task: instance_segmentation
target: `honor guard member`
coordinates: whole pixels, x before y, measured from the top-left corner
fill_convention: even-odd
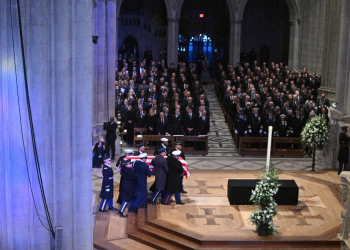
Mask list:
[[[162,200],[161,204],[164,205],[170,205],[170,199],[173,194],[175,194],[175,198],[176,204],[180,205],[184,205],[185,203],[181,201],[181,198],[180,193],[182,189],[181,184],[181,180],[182,180],[181,176],[183,176],[183,169],[182,164],[179,160],[180,155],[180,151],[174,151],[173,150],[172,155],[168,156],[167,161],[169,169],[169,170],[166,176],[165,194]]]
[[[248,123],[247,118],[244,114],[244,110],[243,108],[239,108],[239,115],[237,116],[234,124],[235,128],[235,132],[237,135],[237,149],[239,146],[239,138],[247,134],[248,127]]]
[[[168,155],[171,155],[173,151],[180,151],[180,157],[184,159],[185,161],[185,156],[183,151],[182,150],[182,141],[175,141],[175,143],[174,141],[175,147],[172,151],[171,149],[171,153]],[[181,188],[181,193],[189,193],[183,189],[183,176],[181,176],[181,184],[182,190]]]
[[[286,116],[285,114],[281,114],[280,116],[280,120],[277,126],[277,133],[279,137],[285,137],[287,136],[287,132],[288,128],[286,120]]]
[[[134,153],[134,156],[138,156],[144,153],[144,150],[145,148],[143,143],[141,143],[135,146],[138,148],[138,151]]]
[[[289,110],[286,117],[286,121],[288,125],[287,135],[285,136],[288,136],[293,137],[294,129],[295,117],[292,110]]]
[[[155,170],[155,191],[150,199],[150,204],[154,205],[158,205],[157,200],[161,193],[163,198],[165,193],[164,194],[166,179],[166,175],[169,170],[169,169],[167,161],[164,157],[166,156],[166,149],[161,147],[158,151],[158,155],[156,155],[152,161],[152,165],[154,166]]]
[[[274,113],[273,110],[269,110],[269,114],[266,118],[264,124],[264,136],[267,136],[268,134],[268,130],[269,126],[272,126],[273,128],[273,136],[276,136],[276,119],[274,115],[272,114]]]
[[[302,115],[300,110],[296,110],[296,115],[294,121],[294,127],[293,129],[294,133],[293,133],[295,137],[300,137],[300,135],[305,124],[305,119],[303,115]]]
[[[135,185],[135,196],[136,198],[133,204],[133,208],[132,208],[136,213],[138,208],[142,207],[146,207],[148,191],[147,190],[147,176],[149,177],[153,174],[149,167],[146,163],[147,159],[147,153],[143,153],[139,155],[140,159],[141,160],[138,160],[134,161],[133,166],[135,171],[137,175],[137,179]]]
[[[168,153],[168,147],[167,149],[168,145],[168,139],[166,138],[161,138],[161,144],[157,147],[155,149],[154,154],[155,156],[159,154],[158,150],[162,148],[165,148],[166,150],[166,156]]]
[[[349,146],[350,138],[347,134],[348,128],[347,126],[342,126],[341,128],[341,132],[339,136],[339,147],[338,158],[339,164],[338,175],[343,171],[345,170],[348,163],[349,153]]]
[[[253,108],[253,114],[251,115],[250,124],[248,127],[249,131],[249,135],[255,137],[257,137],[261,135],[263,126],[262,127],[261,118],[258,113],[259,112],[259,108]]]
[[[117,168],[120,172],[121,173],[121,165],[123,161],[123,160],[125,157],[132,156],[133,150],[130,149],[126,149],[125,151],[125,155],[120,157],[117,162],[116,165]],[[122,188],[123,176],[121,175],[119,189],[119,193],[117,201],[118,204],[121,204],[122,202],[121,198]]]
[[[116,211],[117,209],[113,207],[113,200],[114,192],[113,194],[114,189],[113,180],[113,170],[110,166],[111,162],[109,158],[105,160],[104,159],[104,164],[102,169],[103,179],[100,197],[102,200],[99,208],[99,212],[107,212],[106,207],[107,203],[109,207],[109,210]]]
[[[122,165],[121,168],[121,172],[123,177],[123,181],[122,186],[123,191],[121,194],[122,203],[118,213],[120,217],[124,218],[126,217],[123,213],[130,203],[130,208],[131,206],[132,208],[132,203],[131,203],[134,199],[135,189],[135,182],[137,178],[136,174],[133,168],[132,169],[132,164],[130,159],[123,159]]]

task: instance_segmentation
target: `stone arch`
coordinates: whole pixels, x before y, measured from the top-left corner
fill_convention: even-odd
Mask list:
[[[290,16],[290,20],[294,20],[299,18],[299,13],[298,6],[296,2],[296,0],[285,0],[287,4],[289,11]],[[244,8],[245,10],[246,5],[249,0],[243,0],[240,7],[238,8],[238,12],[236,16],[238,21],[243,19]]]

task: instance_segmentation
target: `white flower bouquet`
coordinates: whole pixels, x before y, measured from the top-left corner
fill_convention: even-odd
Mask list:
[[[266,227],[266,235],[274,235],[277,231],[276,223],[274,223],[274,218],[277,214],[277,204],[272,196],[278,193],[278,188],[281,184],[278,180],[278,172],[272,167],[270,167],[269,171],[261,174],[260,180],[257,184],[254,190],[252,190],[252,194],[250,199],[254,204],[258,208],[253,210],[248,220],[249,220],[252,225],[256,225],[255,231],[258,232],[262,226]]]
[[[327,125],[326,121],[324,121],[322,117],[316,116],[308,120],[301,133],[302,142],[308,149],[308,153],[311,153],[311,149],[312,151],[315,147],[317,148],[321,148],[325,146],[326,145],[329,133],[328,125]]]

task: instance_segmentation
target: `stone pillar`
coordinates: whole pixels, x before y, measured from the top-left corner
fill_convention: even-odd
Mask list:
[[[43,184],[53,227],[63,226],[63,249],[92,249],[92,209],[91,205],[92,197],[91,159],[91,144],[92,104],[92,44],[91,40],[92,20],[92,2],[76,0],[65,0],[58,2],[46,0],[39,2],[32,0],[21,0],[21,13],[24,37],[24,44],[27,68],[29,92],[36,143]],[[37,173],[35,168],[27,109],[19,34],[16,1],[3,1],[0,6],[1,20],[0,38],[2,42],[0,57],[6,60],[0,60],[0,102],[0,164],[5,167],[0,168],[0,191],[5,195],[0,207],[2,218],[0,222],[1,232],[0,249],[53,249],[53,240],[51,234],[41,225],[38,215],[44,226],[48,227],[38,183]],[[38,212],[37,216],[31,192],[28,174],[30,179],[35,202]],[[22,123],[24,146],[22,142],[21,126]],[[19,113],[18,99],[21,109]],[[29,161],[27,166],[25,155]],[[13,26],[11,27],[11,13]],[[14,34],[14,43],[11,41]]]
[[[325,155],[324,169],[338,169],[338,163],[337,158],[338,154],[338,150],[339,140],[338,142],[339,135],[341,131],[340,129],[341,125],[339,123],[342,119],[343,118],[343,114],[339,111],[334,109],[335,108],[330,107],[328,113],[330,119],[329,122],[329,136],[328,141],[326,147],[324,151]]]
[[[109,120],[109,117],[115,116],[115,97],[114,93],[115,85],[115,73],[116,45],[117,28],[116,25],[116,3],[112,0],[107,0],[103,1],[97,1],[94,10],[94,29],[93,34],[99,37],[96,45],[94,45],[94,70],[93,99],[93,139],[92,144],[96,142],[99,136],[104,136],[105,132],[102,127],[103,123]]]
[[[229,61],[235,68],[236,63],[240,61],[241,35],[241,26],[242,20],[240,20],[230,19],[230,40],[229,57]]]
[[[336,94],[335,99],[338,103],[337,107],[344,115],[344,121],[350,122],[350,103],[349,98],[350,94],[350,90],[349,86],[350,82],[350,73],[349,69],[350,61],[350,49],[349,45],[350,39],[349,40],[350,32],[350,17],[348,14],[350,11],[350,1],[344,0],[342,2],[340,31],[338,61],[337,75],[336,86]]]
[[[168,18],[168,41],[167,54],[167,58],[168,66],[170,66],[170,63],[174,63],[174,66],[177,67],[178,59],[178,50],[179,30],[179,18]]]
[[[298,68],[298,64],[299,46],[299,27],[300,29],[299,19],[297,18],[294,20],[290,20],[290,30],[289,49],[289,57],[288,55],[289,60],[288,65],[290,70],[292,71],[296,68]]]

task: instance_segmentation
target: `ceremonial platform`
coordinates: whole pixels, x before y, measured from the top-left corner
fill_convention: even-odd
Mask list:
[[[297,171],[283,171],[280,175],[281,180],[294,180],[299,188],[299,197],[297,206],[278,206],[278,214],[275,220],[278,227],[278,235],[260,238],[254,231],[254,227],[249,223],[248,219],[253,208],[251,205],[230,205],[227,195],[227,184],[229,179],[257,179],[260,172],[252,170],[191,170],[191,177],[183,182],[188,193],[181,196],[186,205],[182,206],[174,203],[170,206],[159,205],[155,206],[149,205],[147,209],[140,209],[137,215],[130,213],[126,219],[119,217],[116,212],[97,213],[94,234],[94,248],[99,249],[325,249],[340,249],[340,243],[336,236],[340,232],[342,223],[341,214],[344,208],[341,202],[342,194],[339,178],[336,171],[330,170],[322,170],[315,172],[301,170]],[[118,194],[119,185],[115,185],[115,201]],[[149,178],[148,182],[150,186],[153,182],[153,178]]]

